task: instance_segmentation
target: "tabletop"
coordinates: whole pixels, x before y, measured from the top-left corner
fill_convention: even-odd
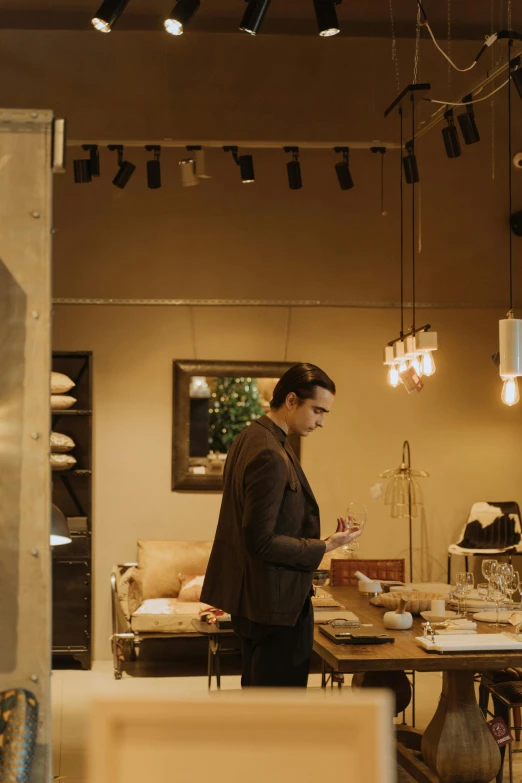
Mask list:
[[[219,628],[214,624],[209,623],[205,621],[197,620],[193,620],[192,623],[193,626],[197,632],[206,635],[228,635],[233,634],[232,628]]]
[[[473,671],[497,670],[512,667],[522,667],[522,652],[469,652],[436,654],[426,652],[415,642],[415,637],[423,635],[422,617],[413,617],[413,627],[407,631],[397,631],[385,629],[382,619],[386,610],[381,607],[376,607],[369,603],[369,598],[360,595],[355,587],[330,588],[328,592],[347,609],[355,613],[363,624],[371,624],[374,628],[368,628],[369,633],[386,632],[395,638],[394,644],[368,645],[337,645],[322,634],[316,625],[314,632],[314,651],[318,654],[336,671],[348,673],[371,671],[397,671],[401,670],[430,671],[462,670]],[[477,630],[482,633],[498,633],[499,629],[490,628],[487,623],[477,623]]]

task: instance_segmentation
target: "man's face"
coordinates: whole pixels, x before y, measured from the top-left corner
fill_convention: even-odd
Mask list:
[[[289,434],[297,434],[300,436],[305,437],[318,427],[323,427],[325,416],[331,409],[334,399],[334,395],[327,390],[320,387],[315,387],[315,395],[314,399],[306,399],[298,406],[299,401],[294,393],[287,396],[286,404],[290,414],[287,420],[289,428]]]

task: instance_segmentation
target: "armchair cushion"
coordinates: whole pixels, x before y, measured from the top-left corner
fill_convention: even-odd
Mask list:
[[[176,598],[181,588],[179,574],[193,574],[204,575],[207,569],[212,543],[208,541],[174,541],[138,540],[138,568],[141,579],[143,600],[167,598]]]
[[[196,633],[191,621],[198,619],[201,611],[210,608],[207,604],[196,602],[179,602],[174,598],[157,598],[155,599],[146,599],[132,616],[131,621],[132,631],[140,633]]]

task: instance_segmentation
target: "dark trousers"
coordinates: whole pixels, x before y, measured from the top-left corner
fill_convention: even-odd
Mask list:
[[[313,640],[313,611],[310,598],[307,598],[300,615],[295,626],[280,626],[260,624],[243,617],[232,617],[233,630],[241,640],[242,658],[242,687],[307,687]]]

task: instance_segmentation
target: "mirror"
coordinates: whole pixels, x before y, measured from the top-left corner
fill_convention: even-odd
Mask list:
[[[255,362],[185,361],[174,361],[173,398],[173,435],[172,490],[221,490],[223,486],[223,472],[228,450],[235,437],[254,420],[267,413],[275,386],[279,379],[293,364],[288,362]],[[300,452],[300,437],[290,435],[290,444],[299,458]]]

